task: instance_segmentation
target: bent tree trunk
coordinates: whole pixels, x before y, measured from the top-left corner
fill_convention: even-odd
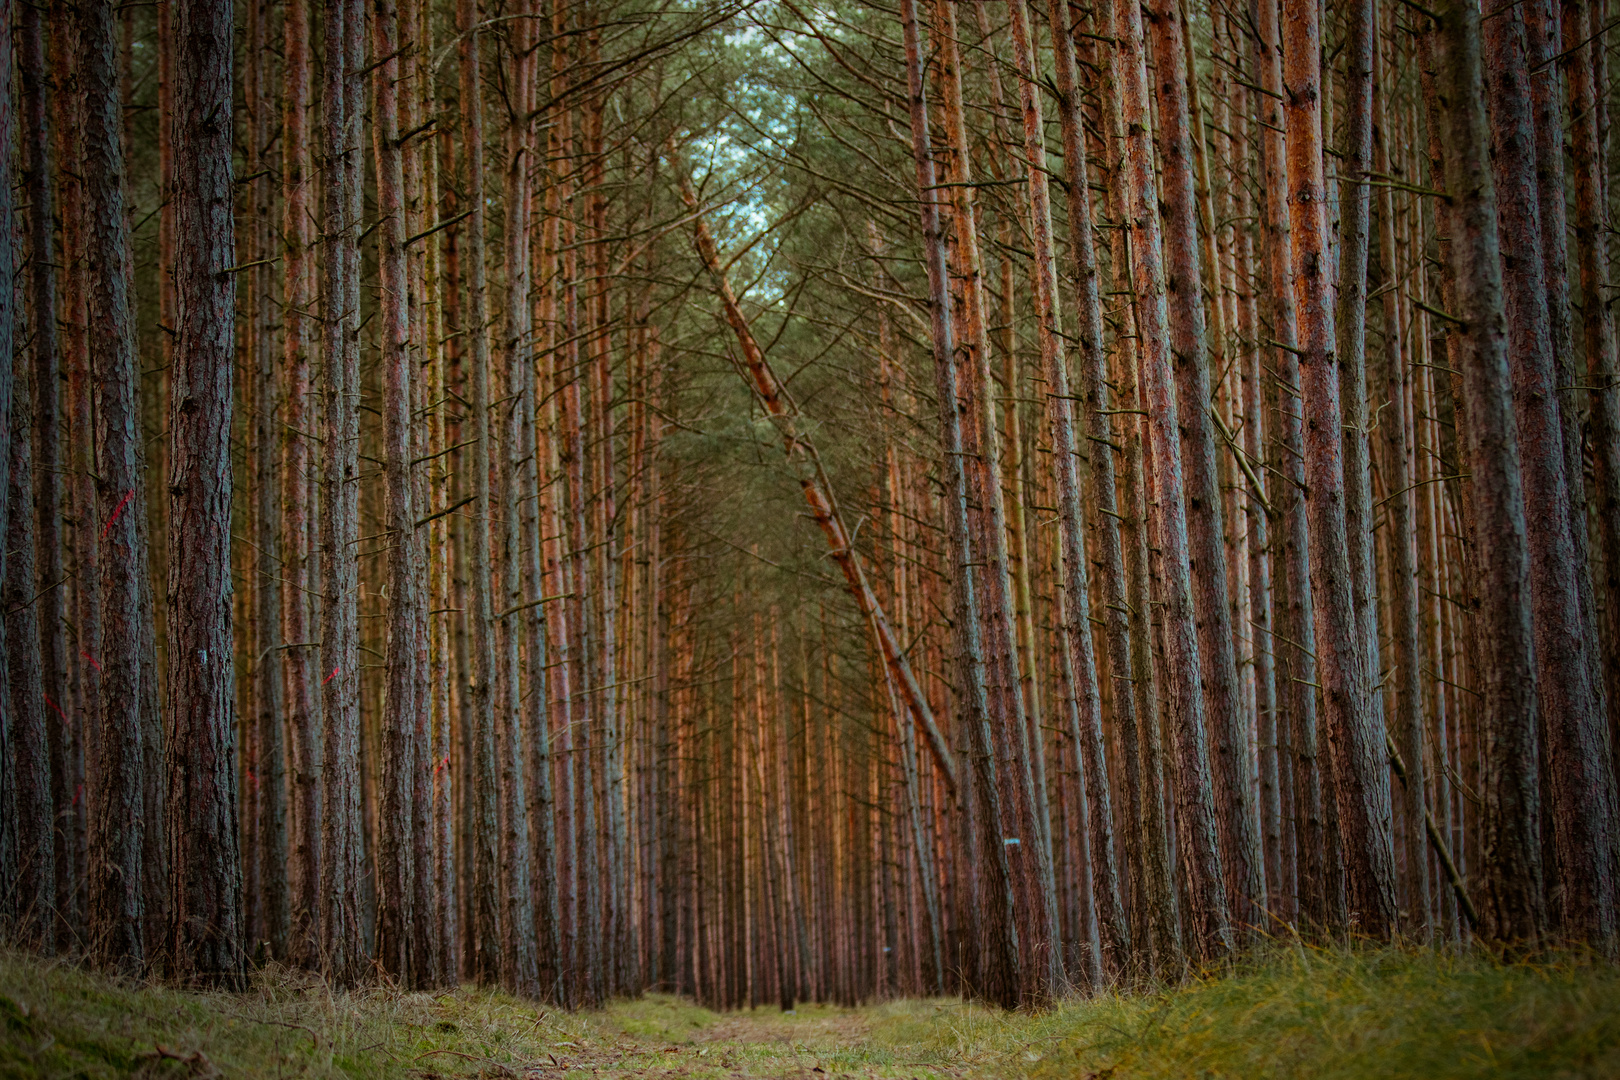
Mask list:
[[[844,573],[848,589],[871,626],[882,656],[948,785],[955,790],[957,779],[951,753],[939,731],[927,701],[855,551],[815,447],[797,425],[797,408],[770,366],[736,300],[708,226],[701,215],[696,218],[695,241],[701,259],[715,281],[727,319],[742,349],[751,385],[783,437],[785,452],[799,473],[800,483],[814,516],[827,539],[832,557]],[[684,202],[696,213],[699,207],[697,196],[677,164]]]

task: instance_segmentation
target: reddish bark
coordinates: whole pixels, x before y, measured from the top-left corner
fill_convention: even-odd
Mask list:
[[[1596,76],[1604,52],[1590,43],[1602,28],[1601,4],[1570,0],[1564,5],[1563,36],[1569,97],[1571,163],[1573,170],[1574,235],[1579,265],[1582,325],[1586,363],[1585,377],[1561,380],[1560,385],[1585,385],[1589,392],[1588,442],[1592,446],[1594,463],[1591,495],[1597,526],[1597,558],[1593,586],[1602,615],[1600,625],[1601,662],[1608,712],[1610,753],[1620,753],[1620,374],[1612,305],[1601,299],[1609,263],[1609,239],[1604,214],[1609,183],[1606,173],[1607,143],[1603,125],[1604,107],[1597,88],[1606,85]],[[1611,849],[1616,828],[1611,818],[1609,827]]]
[[[1134,728],[1135,697],[1124,685],[1131,670],[1131,649],[1113,453],[1119,441],[1110,417],[1096,244],[1078,70],[1071,27],[1072,14],[1067,0],[1053,0],[1048,11],[1053,32],[1054,60],[1068,189],[1068,218],[1078,300],[1081,355],[1081,399],[1085,403],[1084,434],[1090,445],[1090,468],[1097,512],[1088,523],[1101,548],[1107,648],[1116,688],[1111,698],[1115,718],[1129,714]],[[1085,789],[1093,806],[1089,818],[1095,918],[1099,926],[1101,957],[1111,974],[1120,970],[1130,949],[1115,850],[1114,815],[1102,728],[1090,618],[1079,618],[1079,640],[1071,635],[1072,662],[1078,670],[1091,672],[1091,710],[1077,739],[1085,770]],[[1076,454],[1066,364],[1058,366],[1048,406],[1056,430],[1063,427],[1070,454],[1057,456],[1072,463]],[[1070,543],[1065,515],[1065,569],[1072,554],[1077,561],[1067,590],[1089,599],[1085,548],[1078,535]],[[1075,522],[1083,517],[1082,499],[1073,491]],[[1061,500],[1064,470],[1058,465]],[[1004,280],[1003,291],[1011,291],[1011,280]],[[1054,446],[1064,444],[1054,435]]]
[[[473,852],[471,948],[473,975],[483,981],[495,981],[501,974],[497,805],[494,630],[490,551],[492,440],[490,428],[489,353],[485,252],[484,139],[480,43],[476,0],[460,0],[458,7],[461,112],[466,168],[464,182],[471,215],[466,232],[466,261],[468,357],[471,387],[470,406],[474,445],[471,462],[474,508],[470,539],[468,623],[473,644],[469,724],[475,777],[470,797]]]
[[[236,986],[245,972],[240,901],[241,861],[236,828],[237,788],[233,744],[234,657],[230,604],[230,441],[234,372],[234,247],[231,214],[232,24],[229,10],[200,0],[174,0],[175,90],[175,228],[185,242],[174,269],[178,315],[170,415],[170,445],[169,828],[173,850],[171,956],[180,973],[192,980]]]
[[[123,119],[115,59],[113,16],[110,2],[95,2],[81,8],[79,53],[84,123],[81,154],[89,316],[98,331],[89,336],[89,365],[94,378],[95,458],[98,470],[96,516],[79,531],[98,533],[103,644],[98,657],[102,692],[89,832],[88,918],[93,959],[100,965],[134,974],[145,962],[141,894],[144,811],[141,724],[140,580],[148,565],[138,523],[145,510],[140,496],[139,443],[131,253],[123,193]]]
[[[287,868],[289,909],[286,960],[309,969],[318,965],[320,819],[318,662],[309,594],[313,587],[311,557],[316,535],[310,521],[312,455],[308,430],[315,416],[310,365],[312,341],[310,312],[316,298],[310,187],[314,174],[308,119],[311,91],[308,0],[289,0],[283,16],[283,113],[282,148],[284,282],[281,501],[282,577],[281,648],[289,754],[291,830]]]
[[[1536,172],[1536,127],[1526,52],[1524,12],[1516,6],[1485,22],[1483,55],[1491,116],[1491,152],[1503,262],[1503,298],[1507,327],[1507,352],[1523,479],[1524,514],[1538,525],[1526,531],[1539,715],[1546,749],[1563,930],[1586,941],[1610,942],[1616,933],[1615,780],[1604,759],[1605,719],[1577,583],[1580,572],[1568,513],[1569,489],[1544,266],[1543,224]]]
[[[1478,570],[1491,585],[1477,592],[1486,756],[1484,842],[1487,934],[1498,941],[1531,944],[1546,930],[1540,846],[1535,670],[1532,661],[1529,568],[1518,440],[1513,420],[1496,198],[1486,151],[1490,141],[1485,108],[1480,11],[1470,3],[1446,4],[1435,36],[1439,99],[1444,105],[1445,190],[1452,193],[1451,266],[1455,281],[1456,357],[1467,413],[1467,449],[1478,539]]]
[[[1371,708],[1362,623],[1357,613],[1348,551],[1342,418],[1331,292],[1322,133],[1319,11],[1308,5],[1284,5],[1284,73],[1288,143],[1288,186],[1292,212],[1293,276],[1298,315],[1306,490],[1318,679],[1333,765],[1333,777],[1351,917],[1361,931],[1378,939],[1391,935],[1396,918],[1389,782],[1381,717]]]
[[[338,986],[358,981],[363,965],[360,901],[362,840],[360,816],[358,594],[358,466],[359,420],[357,234],[360,161],[359,120],[350,83],[358,80],[363,31],[358,0],[330,0],[325,15],[326,60],[322,101],[324,166],[322,207],[326,258],[322,283],[324,436],[321,538],[321,676],[323,724],[319,925],[322,972]]]
[[[1185,488],[1179,433],[1181,422],[1174,381],[1163,239],[1150,135],[1148,84],[1142,11],[1136,4],[1116,0],[1115,26],[1120,42],[1119,86],[1121,121],[1125,136],[1120,179],[1131,244],[1132,279],[1135,288],[1144,402],[1147,413],[1148,445],[1158,511],[1152,521],[1155,548],[1160,559],[1169,707],[1176,735],[1176,823],[1180,861],[1187,880],[1190,950],[1201,959],[1214,959],[1232,948],[1230,918],[1217,845],[1216,817],[1209,765],[1205,700],[1200,680],[1201,665],[1190,570]],[[1160,57],[1161,67],[1180,58]]]
[[[376,168],[383,383],[383,441],[387,484],[385,518],[388,533],[387,690],[382,725],[382,787],[378,819],[376,959],[385,972],[416,986],[427,985],[414,932],[414,881],[428,870],[415,864],[413,843],[415,780],[419,768],[418,733],[426,726],[419,715],[428,704],[419,698],[417,626],[422,606],[422,584],[418,577],[420,538],[414,478],[415,458],[409,319],[403,154],[399,136],[399,10],[394,0],[374,0],[371,30],[373,55],[384,58],[373,73],[374,103],[372,123]]]
[[[1217,820],[1225,890],[1238,931],[1249,939],[1264,923],[1265,885],[1249,762],[1248,728],[1239,690],[1224,541],[1223,509],[1212,416],[1211,351],[1205,317],[1205,286],[1200,272],[1197,211],[1195,202],[1193,126],[1187,90],[1197,74],[1185,65],[1188,29],[1182,23],[1180,0],[1157,0],[1144,8],[1157,62],[1158,137],[1165,239],[1165,282],[1181,456],[1186,469],[1186,510],[1199,660],[1213,754]]]
[[[988,999],[1008,1006],[1016,1001],[1020,984],[1020,963],[1007,851],[994,826],[1001,820],[1000,795],[988,723],[976,598],[970,565],[973,561],[967,513],[967,491],[948,279],[922,69],[920,31],[915,0],[903,0],[900,13],[905,44],[912,144],[931,307],[930,325],[945,465],[949,481],[945,492],[950,529],[951,578],[958,647],[958,671],[966,707],[963,719],[972,753],[972,802],[983,878],[974,898],[982,918],[977,987]],[[914,716],[923,716],[912,701]],[[921,698],[908,687],[908,697]]]

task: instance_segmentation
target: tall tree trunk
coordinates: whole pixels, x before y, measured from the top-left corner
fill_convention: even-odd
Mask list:
[[[9,602],[0,628],[0,771],[0,859],[0,872],[6,882],[0,894],[0,914],[8,939],[15,940],[21,928],[23,811],[28,813],[30,881],[35,893],[41,878],[33,857],[40,837],[38,816],[45,772],[43,726],[38,699],[29,693],[31,677],[21,672],[13,691],[12,655],[34,652],[34,643],[9,636],[15,619]],[[20,256],[15,200],[16,104],[13,89],[16,62],[10,4],[0,6],[0,146],[0,264],[0,393],[0,446],[0,532],[9,551],[0,552],[0,596],[10,592],[15,576],[8,571],[8,561],[26,562],[31,575],[31,557],[21,560],[10,549],[12,517],[28,510],[21,491],[14,511],[12,473],[14,460],[21,451],[26,469],[28,426],[17,427],[15,360],[21,286],[17,280]],[[25,755],[20,741],[26,732],[29,749]],[[24,716],[14,706],[22,702],[30,715]],[[31,544],[31,527],[23,535]],[[138,894],[140,883],[138,877],[132,889]],[[24,578],[21,588],[26,593],[29,586]],[[29,923],[33,926],[34,912],[30,908]]]
[[[1491,152],[1500,231],[1508,257],[1503,258],[1503,299],[1507,325],[1507,353],[1523,475],[1524,514],[1538,525],[1527,531],[1530,593],[1539,711],[1551,780],[1551,806],[1563,931],[1613,950],[1616,930],[1616,791],[1608,756],[1601,688],[1593,682],[1594,666],[1577,583],[1580,574],[1568,508],[1570,498],[1544,267],[1531,78],[1526,56],[1524,11],[1517,5],[1484,22],[1484,60],[1491,115]]]
[[[1283,573],[1276,589],[1286,598],[1286,617],[1276,639],[1289,644],[1283,673],[1288,681],[1285,720],[1279,717],[1279,731],[1287,730],[1295,759],[1284,767],[1294,773],[1294,820],[1285,824],[1283,842],[1285,862],[1292,853],[1297,861],[1297,872],[1283,876],[1297,882],[1297,892],[1285,898],[1285,918],[1322,923],[1326,913],[1327,879],[1336,874],[1327,861],[1318,744],[1314,602],[1311,589],[1311,557],[1305,495],[1304,446],[1296,301],[1290,243],[1292,212],[1288,196],[1287,147],[1283,113],[1282,47],[1276,0],[1255,0],[1254,58],[1262,91],[1256,102],[1261,126],[1260,155],[1264,179],[1264,237],[1271,303],[1270,320],[1275,343],[1281,475],[1276,499],[1282,516]]]
[[[148,566],[138,522],[145,505],[138,502],[140,442],[129,222],[124,203],[123,113],[116,67],[111,0],[98,0],[81,7],[79,53],[81,86],[84,96],[81,172],[84,181],[88,314],[97,331],[89,337],[90,365],[95,384],[97,516],[78,528],[98,532],[103,645],[99,654],[102,698],[89,832],[91,865],[88,892],[91,957],[99,965],[134,975],[145,963],[142,915],[142,849],[144,812],[141,737],[140,577]]]
[[[361,903],[362,849],[359,758],[358,529],[359,376],[357,351],[358,311],[352,297],[358,222],[352,204],[360,177],[359,117],[352,115],[350,57],[359,53],[363,24],[354,0],[328,0],[325,19],[326,66],[323,99],[325,170],[322,205],[326,259],[322,284],[324,432],[322,519],[322,696],[323,728],[320,875],[320,937],[322,970],[336,985],[350,985],[359,978],[364,964]]]
[[[183,254],[174,268],[178,306],[170,417],[170,657],[169,830],[173,847],[172,958],[185,978],[236,986],[245,972],[240,899],[241,861],[237,835],[237,787],[233,736],[234,652],[230,608],[231,440],[235,287],[231,173],[233,28],[229,9],[201,0],[174,0],[175,86],[175,223]]]
[[[948,280],[922,70],[920,31],[915,0],[902,0],[900,12],[905,40],[912,141],[931,304],[931,330],[947,488],[951,574],[958,649],[958,675],[973,759],[970,782],[978,835],[978,858],[984,866],[982,889],[974,900],[983,923],[980,933],[979,993],[1006,1007],[1017,1002],[1020,983],[1020,959],[1006,846],[996,834],[1001,817],[1000,796],[988,720],[976,598],[971,568],[973,560],[967,513],[967,491]]]
[[[428,870],[415,864],[413,842],[415,781],[420,754],[415,742],[424,724],[420,716],[427,703],[419,699],[417,628],[423,603],[414,476],[415,434],[411,369],[409,292],[406,269],[403,155],[399,134],[399,12],[395,0],[373,0],[372,50],[382,61],[373,73],[374,108],[372,126],[376,164],[380,301],[384,468],[386,476],[385,522],[388,535],[387,687],[382,719],[382,784],[378,823],[376,958],[383,971],[417,986],[424,985],[415,934],[414,887],[416,876]]]
[[[1341,394],[1345,521],[1353,605],[1358,622],[1368,720],[1377,739],[1386,729],[1382,693],[1374,689],[1382,679],[1374,543],[1370,435],[1372,428],[1368,410],[1366,356],[1367,265],[1370,241],[1372,188],[1366,175],[1372,163],[1374,50],[1376,23],[1373,0],[1351,0],[1346,48],[1346,151],[1340,165],[1340,182],[1325,188],[1330,198],[1337,197],[1339,239],[1336,319],[1338,379]],[[1377,746],[1372,753],[1380,761],[1379,774],[1388,778]],[[1389,817],[1389,799],[1384,798],[1384,814]],[[1324,118],[1324,138],[1332,123]],[[1393,903],[1394,876],[1389,881]]]
[[[1239,689],[1224,542],[1222,493],[1214,440],[1209,345],[1206,324],[1194,175],[1195,133],[1187,96],[1197,73],[1183,63],[1188,54],[1180,0],[1157,0],[1145,8],[1156,58],[1159,150],[1162,170],[1167,302],[1181,455],[1186,468],[1186,515],[1201,677],[1214,753],[1217,820],[1225,890],[1236,925],[1245,939],[1253,939],[1264,919],[1265,885],[1249,758],[1249,737]]]
[[[1531,73],[1530,90],[1535,130],[1536,175],[1541,224],[1543,270],[1564,457],[1564,473],[1569,495],[1567,507],[1581,609],[1581,628],[1590,669],[1587,677],[1607,708],[1607,693],[1590,562],[1590,543],[1583,440],[1581,379],[1576,374],[1577,354],[1569,300],[1569,240],[1563,111],[1565,100],[1564,67],[1582,52],[1558,62],[1554,55],[1563,55],[1561,5],[1557,0],[1537,0],[1526,11],[1526,64]]]
[[[55,901],[55,842],[52,810],[50,717],[43,694],[39,629],[34,597],[37,589],[33,507],[32,420],[32,373],[27,365],[15,366],[10,431],[5,576],[0,602],[4,608],[8,700],[5,704],[5,747],[11,761],[0,764],[13,770],[14,782],[0,802],[0,810],[11,814],[12,825],[0,824],[0,830],[16,830],[4,839],[11,844],[5,869],[16,886],[7,890],[0,913],[10,919],[10,941],[46,956],[54,952],[52,920]],[[18,329],[28,329],[19,318]]]
[[[285,722],[291,767],[291,832],[287,868],[289,903],[286,961],[308,969],[318,965],[319,950],[321,800],[319,660],[309,597],[315,585],[311,572],[311,550],[317,538],[310,520],[312,461],[309,430],[316,418],[310,369],[311,311],[316,297],[310,186],[314,178],[308,119],[311,91],[308,0],[288,0],[283,21],[282,238],[284,243],[283,390],[280,523],[282,528],[281,663],[283,667]]]
[[[1126,597],[1120,606],[1129,634],[1128,668],[1113,671],[1115,680],[1128,680],[1131,707],[1115,713],[1124,760],[1129,820],[1142,839],[1130,847],[1133,878],[1133,939],[1138,942],[1142,973],[1178,971],[1184,962],[1178,900],[1172,867],[1159,706],[1161,693],[1151,647],[1151,600],[1147,507],[1146,436],[1137,349],[1136,306],[1124,307],[1116,333],[1116,366],[1110,381],[1104,361],[1092,375],[1099,385],[1086,388],[1092,402],[1091,432],[1110,441],[1123,437],[1125,464],[1119,524],[1125,559]],[[1120,89],[1125,58],[1122,50],[1113,49],[1105,73],[1103,107],[1106,112],[1109,184],[1117,230],[1111,269],[1115,293],[1126,294],[1133,288],[1127,193],[1119,179],[1124,173],[1125,130]],[[1119,40],[1124,17],[1123,5],[1108,6],[1107,36]],[[1103,410],[1108,387],[1117,384],[1116,408]],[[1130,417],[1116,428],[1112,415]]]
[[[1579,270],[1586,376],[1563,384],[1585,382],[1590,394],[1589,438],[1594,460],[1592,496],[1597,524],[1598,556],[1594,587],[1602,614],[1601,643],[1611,735],[1620,729],[1620,387],[1620,373],[1612,305],[1603,301],[1601,292],[1609,266],[1609,243],[1604,215],[1610,183],[1606,173],[1606,133],[1603,129],[1605,83],[1597,77],[1604,50],[1593,43],[1594,30],[1602,30],[1598,3],[1564,0],[1562,28],[1570,111],[1570,161],[1574,174],[1575,240]]]
[[[1125,576],[1117,503],[1114,454],[1118,439],[1110,418],[1098,266],[1080,86],[1068,0],[1052,0],[1049,9],[1068,195],[1068,219],[1078,302],[1084,435],[1090,444],[1089,461],[1097,512],[1088,523],[1101,548],[1105,634],[1115,689],[1110,696],[1116,725],[1127,712],[1134,718],[1135,700],[1128,686],[1131,658]],[[1078,625],[1079,637],[1070,635],[1070,649],[1077,671],[1091,671],[1091,703],[1077,738],[1090,804],[1088,822],[1094,898],[1102,961],[1110,975],[1122,969],[1131,948],[1116,858],[1112,785],[1108,774],[1091,621],[1083,608],[1079,616],[1066,611],[1068,622]],[[1087,561],[1081,531],[1084,503],[1078,491],[1064,491],[1079,455],[1074,435],[1067,363],[1047,373],[1052,382],[1048,404],[1055,447],[1067,444],[1070,453],[1054,455],[1061,503],[1067,495],[1073,497],[1073,540],[1067,513],[1062,521],[1065,568],[1069,575],[1065,593],[1089,600]],[[1010,384],[1006,393],[1016,397],[1017,389]]]
[[[1148,85],[1142,12],[1137,5],[1116,0],[1116,23],[1121,61],[1119,87],[1122,124],[1125,134],[1121,182],[1127,215],[1152,474],[1158,513],[1153,516],[1154,545],[1162,562],[1162,595],[1170,710],[1176,737],[1176,824],[1180,859],[1186,876],[1190,911],[1189,942],[1197,958],[1218,959],[1232,948],[1229,910],[1221,870],[1207,742],[1205,700],[1200,681],[1201,664],[1190,573],[1185,491],[1179,433],[1181,415],[1174,382],[1162,230],[1150,132]],[[1175,53],[1158,57],[1161,71],[1179,59]]]
[[[1457,358],[1467,415],[1467,451],[1478,531],[1478,571],[1489,584],[1477,593],[1486,757],[1484,839],[1487,934],[1495,940],[1531,945],[1545,933],[1546,919],[1540,854],[1536,714],[1537,689],[1532,647],[1529,567],[1518,439],[1513,420],[1496,198],[1489,165],[1480,15],[1477,6],[1465,2],[1444,4],[1435,38],[1440,99],[1444,104],[1445,189],[1451,193],[1452,226],[1451,265],[1455,280]]]
[[[19,945],[48,956],[55,952],[58,850],[56,830],[56,752],[62,726],[49,709],[45,694],[61,692],[46,681],[45,663],[52,650],[42,647],[40,619],[57,608],[48,606],[37,575],[42,564],[60,563],[60,550],[42,551],[35,510],[51,505],[36,495],[43,484],[34,463],[44,453],[34,445],[40,440],[37,380],[48,350],[54,374],[55,326],[49,137],[44,89],[44,50],[39,7],[23,5],[15,54],[20,84],[21,148],[22,187],[28,205],[24,227],[16,231],[26,244],[15,256],[26,260],[27,275],[19,284],[21,303],[12,320],[16,341],[32,342],[23,362],[14,361],[9,449],[4,578],[0,601],[4,610],[7,676],[6,737],[15,769],[16,887],[11,911],[13,940]],[[0,95],[0,110],[11,99]]]
[[[524,569],[520,479],[523,469],[523,423],[534,407],[524,388],[532,377],[528,174],[531,167],[533,58],[529,43],[533,38],[531,19],[520,18],[511,29],[513,54],[507,82],[512,111],[508,124],[504,193],[506,313],[504,351],[504,396],[516,400],[503,410],[501,476],[503,510],[499,546],[502,551],[501,578],[504,597],[500,631],[498,746],[501,796],[502,930],[503,982],[517,993],[532,997],[539,992],[531,869],[531,840],[524,744],[535,735],[522,722],[521,634],[530,612],[524,609]],[[518,5],[517,14],[526,14],[525,5]]]
[[[1315,605],[1317,670],[1333,763],[1337,814],[1352,916],[1359,931],[1376,938],[1388,938],[1396,919],[1389,782],[1381,717],[1371,709],[1361,622],[1357,614],[1348,545],[1339,368],[1336,359],[1323,153],[1319,11],[1314,5],[1285,5],[1283,24],[1285,103],[1293,249],[1292,274],[1298,313],[1307,515],[1310,535],[1311,588]],[[1363,246],[1360,273],[1365,275],[1365,250]]]
[[[527,810],[533,865],[533,898],[540,996],[559,1003],[566,1000],[562,981],[566,968],[563,946],[556,803],[553,778],[552,696],[555,691],[549,665],[554,651],[548,638],[550,621],[545,587],[543,526],[551,528],[551,514],[541,506],[541,479],[551,484],[550,463],[554,455],[555,431],[540,431],[552,413],[543,410],[533,354],[552,328],[546,316],[555,313],[555,215],[542,228],[542,249],[538,254],[542,317],[521,366],[518,407],[522,416],[518,499],[522,530],[521,546],[525,637],[525,662],[528,673],[528,771],[533,787]],[[525,172],[541,168],[531,161],[534,145],[532,133],[523,165]],[[543,475],[541,459],[548,464]]]
[[[86,932],[87,848],[87,789],[94,786],[95,740],[99,730],[99,670],[86,659],[100,656],[100,607],[96,554],[100,538],[90,523],[98,516],[93,485],[95,447],[88,368],[87,275],[82,156],[83,98],[78,59],[79,21],[69,4],[55,1],[50,6],[50,65],[56,81],[54,106],[58,196],[61,231],[60,265],[62,270],[60,362],[65,394],[63,412],[66,434],[63,518],[72,525],[66,536],[71,589],[63,604],[64,619],[55,632],[65,638],[64,702],[72,727],[67,809],[74,883],[70,896],[61,896],[69,932],[63,947],[81,946]]]
[[[252,180],[253,232],[251,295],[250,351],[254,374],[252,417],[255,472],[253,488],[255,637],[253,663],[257,768],[250,796],[257,801],[257,850],[247,856],[257,859],[259,918],[257,929],[273,959],[285,959],[289,924],[284,680],[281,629],[283,560],[280,491],[276,481],[282,438],[277,426],[281,400],[280,365],[273,337],[272,294],[273,177],[265,159],[275,131],[268,75],[271,8],[268,0],[251,0],[247,99],[251,121],[252,150],[247,163]],[[288,310],[282,323],[301,322],[303,316]]]
[[[1059,302],[1041,103],[1035,78],[1038,59],[1025,0],[1011,0],[1009,11],[1019,82],[1034,258],[1037,327],[1043,362],[1051,387],[1048,398],[1059,499],[1065,575],[1064,636],[1068,639],[1075,689],[1068,727],[1076,745],[1100,726],[1100,703],[1089,623],[1089,592],[1086,579],[1074,432]],[[1030,928],[1045,934],[1045,942],[1028,942],[1034,969],[1026,975],[1029,999],[1039,1003],[1062,984],[1062,952],[1051,844],[1036,835],[1034,883],[1040,888],[1043,920]],[[1093,986],[1101,982],[1099,938],[1091,896],[1093,883],[1089,828],[1082,828],[1082,886],[1086,899],[1086,948],[1089,980]],[[988,591],[987,604],[999,604],[1005,615],[1011,596],[1003,541],[1000,545],[1001,586]],[[998,539],[1005,537],[1005,513],[992,515]],[[1008,619],[1006,647],[1017,668]],[[999,472],[992,472],[996,503],[1000,502]],[[988,336],[978,351],[983,363],[988,364]],[[1039,754],[1038,732],[1025,752]],[[993,439],[994,424],[987,424],[986,439]],[[1035,793],[1027,792],[1020,801],[1028,803]],[[991,385],[987,377],[984,381],[987,398]],[[1014,714],[1022,722],[1021,706]]]
[[[1428,803],[1424,742],[1427,714],[1423,680],[1417,516],[1414,512],[1414,447],[1409,445],[1407,413],[1414,401],[1412,373],[1406,354],[1406,312],[1395,283],[1399,280],[1394,197],[1391,188],[1382,187],[1378,196],[1378,228],[1386,382],[1390,414],[1381,423],[1384,439],[1383,475],[1386,494],[1391,587],[1390,606],[1393,644],[1395,716],[1399,718],[1395,738],[1405,765],[1402,834],[1406,872],[1406,903],[1403,930],[1423,945],[1431,941],[1429,858],[1423,825]],[[1376,170],[1390,176],[1392,168],[1387,148],[1391,135],[1386,112],[1388,77],[1385,68],[1375,90]]]
[[[62,703],[67,701],[67,668],[63,630],[63,578],[58,334],[54,216],[53,151],[50,122],[52,113],[44,36],[44,14],[37,5],[22,5],[17,53],[21,76],[22,130],[28,204],[30,330],[32,343],[33,508],[36,578],[28,584],[29,595],[39,594],[34,606],[38,623],[40,692],[47,714],[50,778],[49,811],[52,866],[49,903],[41,908],[43,942],[52,952],[69,946],[69,915],[74,887],[71,817],[73,732]]]
[[[474,777],[472,799],[472,951],[474,978],[491,983],[501,975],[500,917],[498,912],[497,799],[493,618],[490,546],[492,444],[490,426],[488,315],[485,258],[484,133],[477,0],[458,0],[461,114],[467,166],[463,181],[471,213],[466,231],[467,331],[471,388],[473,516],[471,525],[468,622],[473,643],[470,724]]]
[[[1565,72],[1568,85],[1575,216],[1574,234],[1577,253],[1586,369],[1583,377],[1562,378],[1559,385],[1585,384],[1590,394],[1589,437],[1594,459],[1592,496],[1597,524],[1598,567],[1593,586],[1602,614],[1599,639],[1612,753],[1620,744],[1620,656],[1620,385],[1620,373],[1612,305],[1602,300],[1605,277],[1610,272],[1609,239],[1604,210],[1610,182],[1605,172],[1603,132],[1599,120],[1602,107],[1596,70],[1602,50],[1591,43],[1591,31],[1600,18],[1593,10],[1599,5],[1569,0],[1563,6],[1563,47],[1569,55]],[[1572,479],[1582,472],[1578,467],[1569,474]]]

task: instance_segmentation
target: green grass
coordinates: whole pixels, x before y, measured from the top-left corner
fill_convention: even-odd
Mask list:
[[[720,1015],[670,996],[652,995],[594,1012],[566,1014],[498,993],[466,988],[437,995],[378,989],[333,995],[318,981],[283,971],[260,972],[250,990],[241,994],[197,993],[112,979],[63,964],[0,951],[0,1078],[223,1077],[353,1078],[666,1076],[670,1077],[1073,1078],[1325,1078],[1620,1077],[1620,970],[1574,958],[1506,966],[1479,955],[1295,948],[1279,950],[1243,970],[1152,993],[1069,1000],[1039,1015],[1009,1015],[950,1000],[892,1002],[854,1011],[820,1006]]]
[[[1119,1078],[1361,1078],[1620,1077],[1620,970],[1575,959],[1540,964],[1504,965],[1477,954],[1406,953],[1394,950],[1298,950],[1280,950],[1246,971],[1198,980],[1167,992],[1067,1002],[1041,1016],[1011,1017],[967,1005],[901,1003],[887,1006],[877,1035],[962,1064],[981,1074],[1044,1077],[1084,1075]]]

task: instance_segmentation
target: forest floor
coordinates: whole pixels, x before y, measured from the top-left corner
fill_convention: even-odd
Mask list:
[[[1144,993],[1068,1000],[1038,1015],[1005,1014],[952,1000],[889,1002],[852,1010],[818,1006],[718,1014],[661,994],[591,1012],[563,1013],[496,993],[467,989],[431,995],[374,989],[339,995],[284,972],[261,973],[244,994],[196,993],[111,979],[70,966],[0,951],[0,1078],[228,1077],[421,1079],[474,1077],[524,1080],[633,1077],[971,1080],[982,1077],[1077,1078],[1325,1078],[1620,1077],[1620,969],[1570,958],[1504,966],[1481,956],[1374,950],[1295,949],[1279,950],[1244,970]]]

